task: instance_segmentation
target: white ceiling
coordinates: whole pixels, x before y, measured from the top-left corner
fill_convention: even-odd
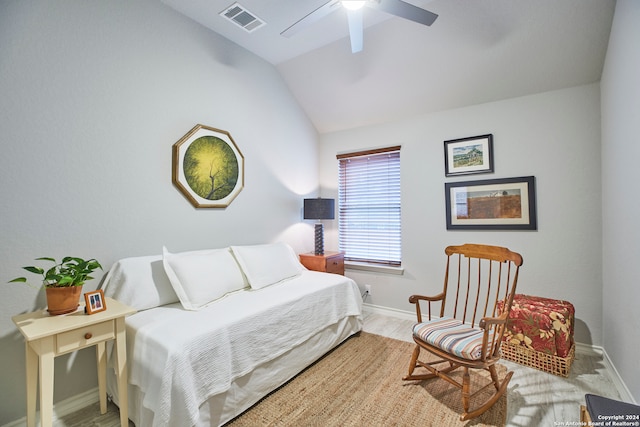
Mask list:
[[[404,0],[440,15],[434,24],[428,27],[365,7],[364,51],[351,54],[346,14],[339,10],[290,38],[280,37],[280,32],[328,0],[238,0],[240,4],[268,24],[249,33],[220,16],[235,0],[160,0],[165,4],[274,64],[298,101],[320,133],[396,120],[409,116],[477,104],[600,81],[616,0]]]

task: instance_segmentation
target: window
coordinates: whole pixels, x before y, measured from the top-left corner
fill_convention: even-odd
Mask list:
[[[338,155],[339,169],[338,209],[339,213],[339,249],[345,253],[345,260],[399,266],[401,262],[401,199],[400,176],[400,146],[388,148]]]

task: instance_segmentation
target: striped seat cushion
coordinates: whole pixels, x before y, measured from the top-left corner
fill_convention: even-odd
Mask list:
[[[459,357],[471,360],[479,360],[482,355],[482,349],[483,329],[470,327],[459,320],[448,317],[441,318],[416,324],[413,329],[414,336],[431,345],[446,351]]]

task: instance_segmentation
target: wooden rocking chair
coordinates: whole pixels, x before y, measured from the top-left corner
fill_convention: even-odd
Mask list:
[[[446,247],[447,260],[443,291],[435,296],[412,295],[408,301],[416,305],[417,323],[413,329],[413,339],[417,344],[411,358],[408,375],[403,380],[422,380],[439,377],[461,389],[463,412],[460,417],[462,421],[477,417],[487,411],[505,392],[514,372],[509,372],[500,383],[494,364],[500,359],[500,347],[516,288],[519,269],[523,261],[521,255],[502,247],[472,244]],[[490,373],[491,381],[480,389],[471,393],[469,369],[484,369]],[[474,396],[493,385],[496,392],[483,403],[470,408],[470,401]],[[422,348],[437,356],[440,360],[425,362],[418,360]],[[447,374],[459,368],[463,368],[462,383]],[[423,319],[423,308],[427,308],[427,318]]]

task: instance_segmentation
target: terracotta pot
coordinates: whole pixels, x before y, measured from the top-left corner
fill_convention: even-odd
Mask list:
[[[47,311],[52,315],[59,315],[69,313],[75,311],[79,305],[79,301],[82,291],[82,286],[71,286],[69,287],[49,287],[45,288],[48,307]]]

